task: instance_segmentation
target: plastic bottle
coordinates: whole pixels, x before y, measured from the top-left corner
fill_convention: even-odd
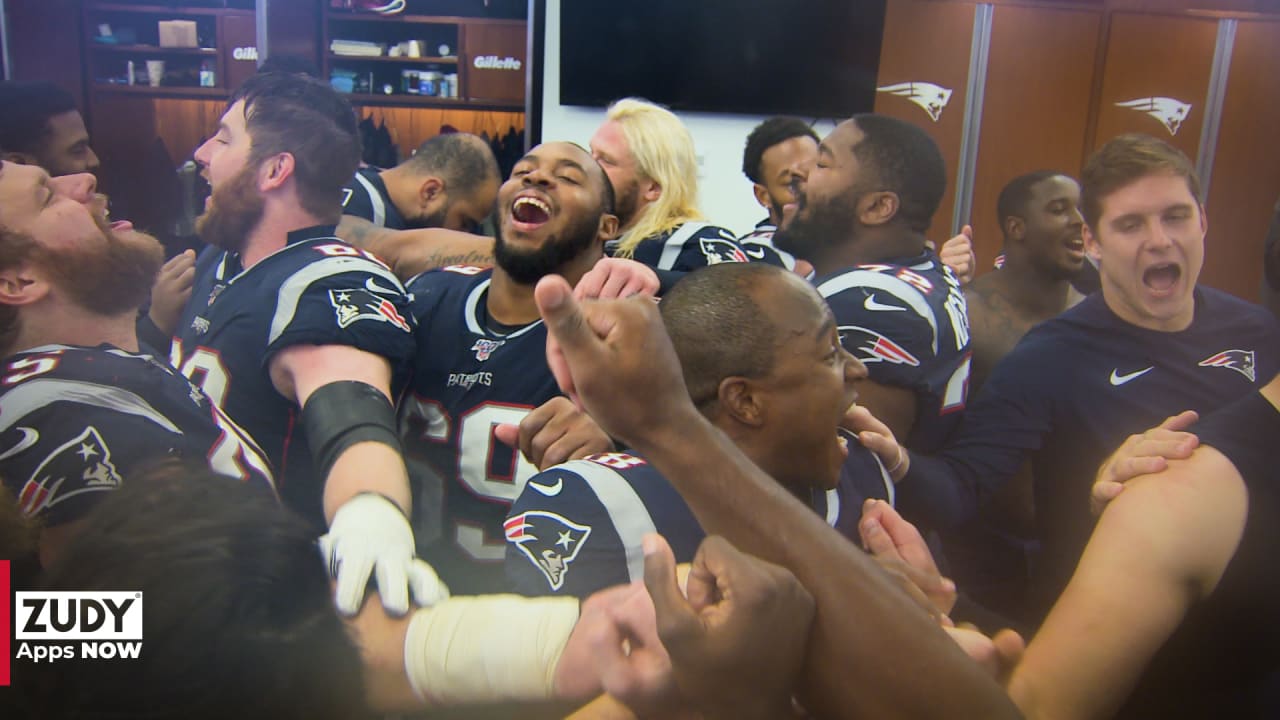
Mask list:
[[[216,87],[216,81],[215,72],[207,59],[201,63],[199,75],[199,83],[201,87]]]

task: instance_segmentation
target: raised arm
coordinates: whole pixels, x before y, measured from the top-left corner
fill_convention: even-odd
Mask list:
[[[1136,683],[1146,665],[1185,616],[1192,604],[1212,591],[1234,553],[1243,532],[1248,501],[1245,485],[1235,467],[1219,451],[1202,446],[1187,460],[1170,461],[1166,470],[1129,481],[1124,490],[1104,511],[1069,584],[1029,646],[1008,684],[1009,694],[1028,717],[1061,719],[1109,717],[1117,710]]]
[[[724,535],[739,548],[790,570],[813,595],[817,607],[802,674],[801,701],[819,717],[1016,717],[1008,698],[870,559],[754,465],[692,406],[670,343],[653,303],[643,299],[577,305],[563,280],[553,276],[538,283],[536,297],[554,342],[549,343],[548,359],[564,391],[578,398],[607,431],[639,450],[676,486],[708,532]]]

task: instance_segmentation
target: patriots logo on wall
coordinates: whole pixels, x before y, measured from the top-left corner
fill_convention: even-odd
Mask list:
[[[923,109],[935,123],[939,121],[943,110],[948,104],[953,94],[953,90],[928,82],[904,82],[876,88],[877,92],[886,93],[905,98]]]
[[[503,525],[507,541],[513,544],[540,570],[553,590],[559,590],[563,585],[569,564],[573,562],[591,532],[590,526],[575,523],[557,514],[543,511],[528,511],[507,520]]]
[[[1230,349],[1214,354],[1197,364],[1202,367],[1223,367],[1232,369],[1242,374],[1251,382],[1256,382],[1255,365],[1255,355],[1253,350]]]
[[[1192,109],[1192,105],[1175,98],[1157,96],[1153,96],[1115,103],[1116,106],[1142,112],[1160,122],[1172,136],[1176,136],[1182,124],[1186,120]]]
[[[750,260],[741,249],[733,243],[726,240],[715,238],[701,238],[699,243],[708,265],[730,262],[747,262]]]
[[[367,319],[391,323],[407,332],[411,331],[410,326],[391,301],[363,288],[356,289],[330,290],[329,295],[340,328],[345,328],[355,322]]]
[[[839,331],[842,343],[848,348],[864,363],[872,363],[883,362],[919,366],[920,361],[907,350],[885,336],[873,330],[857,326],[840,326]]]
[[[470,349],[476,353],[476,359],[479,361],[484,361],[488,359],[494,351],[505,343],[505,340],[493,340],[481,338],[477,340]]]
[[[18,496],[18,504],[24,515],[30,517],[71,497],[88,492],[112,490],[120,486],[122,480],[111,459],[111,451],[95,427],[89,426],[79,436],[55,449],[40,465],[24,485]]]

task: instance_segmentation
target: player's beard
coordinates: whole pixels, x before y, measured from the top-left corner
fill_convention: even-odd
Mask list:
[[[638,181],[634,178],[623,187],[615,188],[615,214],[618,218],[619,228],[629,227],[636,218],[638,211],[640,190]]]
[[[811,206],[807,215],[801,215],[808,201],[807,196],[800,200],[800,209],[787,225],[776,232],[772,240],[775,247],[800,259],[809,260],[820,254],[825,246],[845,240],[852,234],[856,235],[856,210],[858,201],[863,193],[850,191]]]
[[[531,286],[543,277],[557,272],[566,264],[588,250],[596,240],[601,214],[593,217],[589,216],[569,225],[562,234],[564,239],[555,234],[549,235],[540,247],[530,250],[511,246],[504,240],[501,219],[495,226],[494,263],[518,283]]]
[[[208,210],[197,219],[196,229],[201,239],[207,243],[232,252],[243,252],[247,243],[249,235],[261,221],[264,211],[264,200],[257,187],[257,164],[251,162],[227,182],[213,191]]]
[[[110,317],[137,310],[148,297],[164,259],[164,249],[154,237],[138,231],[116,233],[104,220],[98,219],[97,223],[104,241],[78,244],[70,249],[45,252],[39,261],[50,274],[56,287],[78,306],[95,314]]]

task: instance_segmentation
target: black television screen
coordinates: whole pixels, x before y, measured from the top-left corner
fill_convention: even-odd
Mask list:
[[[818,117],[841,117],[873,109],[886,0],[561,0],[560,103],[567,105],[603,106],[620,97],[639,96],[681,110],[758,114],[785,114]]]

